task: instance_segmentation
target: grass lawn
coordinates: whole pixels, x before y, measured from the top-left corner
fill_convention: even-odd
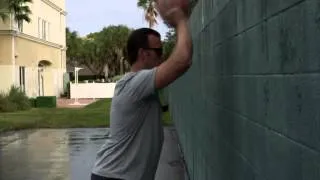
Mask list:
[[[91,104],[83,108],[78,109],[66,108],[35,108],[31,110],[27,111],[22,111],[11,113],[0,113],[0,132],[13,130],[17,130],[35,128],[76,128],[105,127],[109,126],[109,111],[110,107],[111,99],[104,99]],[[167,126],[172,124],[169,113],[168,112],[163,115],[163,124]]]

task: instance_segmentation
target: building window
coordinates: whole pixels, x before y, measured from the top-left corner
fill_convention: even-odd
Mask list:
[[[42,32],[41,28],[42,26],[41,22],[42,22],[41,18],[39,16],[38,21],[38,38],[41,38],[42,36],[41,32]]]
[[[46,40],[46,36],[47,32],[46,24],[47,24],[45,20],[43,20],[42,23],[42,39]]]
[[[21,90],[23,90],[25,93],[25,67],[24,66],[20,66],[19,69],[19,83]]]
[[[38,18],[38,37],[44,40],[48,40],[47,41],[49,40],[49,36],[50,30],[49,32],[50,27],[50,23],[47,21],[40,18]]]
[[[50,38],[49,40],[50,36],[49,38],[50,32],[50,24],[51,23],[47,22],[47,38],[46,38],[49,42]]]

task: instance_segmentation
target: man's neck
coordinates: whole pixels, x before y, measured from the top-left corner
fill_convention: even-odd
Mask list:
[[[134,64],[133,64],[131,68],[131,72],[137,72],[143,69],[142,65],[138,64],[140,63],[136,63]]]

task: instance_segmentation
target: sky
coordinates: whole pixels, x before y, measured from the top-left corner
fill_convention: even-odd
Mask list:
[[[144,19],[144,14],[143,10],[137,7],[137,0],[66,0],[67,22],[67,26],[73,31],[77,31],[80,36],[84,36],[92,32],[97,32],[110,25],[120,25],[118,24],[126,25],[130,28],[135,28],[148,27],[148,25]],[[159,17],[158,24],[153,28],[162,34],[162,38],[164,38],[165,34],[168,30]]]

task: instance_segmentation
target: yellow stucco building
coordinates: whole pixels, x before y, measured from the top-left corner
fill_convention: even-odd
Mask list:
[[[0,91],[6,91],[13,85],[19,86],[23,89],[29,97],[44,96],[59,96],[63,90],[63,75],[66,71],[66,35],[65,31],[66,25],[66,19],[65,0],[33,0],[33,3],[29,4],[32,14],[30,15],[31,21],[30,23],[24,22],[22,26],[18,28],[17,23],[11,18],[4,22],[0,20]]]

